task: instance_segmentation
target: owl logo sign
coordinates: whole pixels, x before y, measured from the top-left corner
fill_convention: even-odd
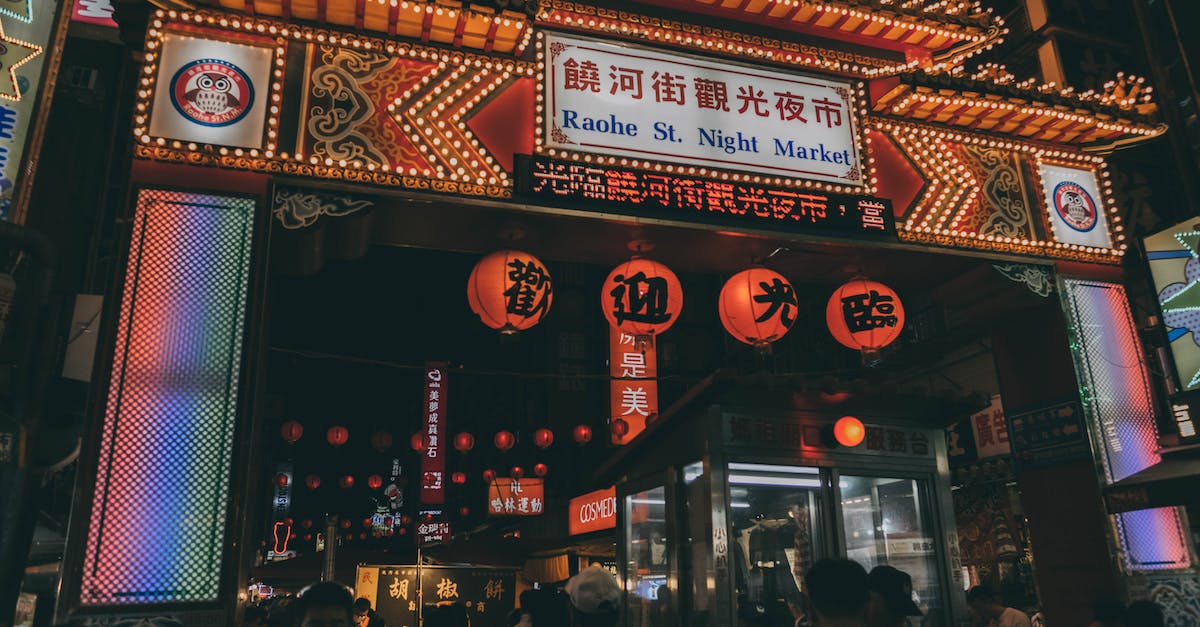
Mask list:
[[[223,127],[233,125],[245,117],[253,105],[254,93],[253,85],[247,74],[241,68],[227,61],[209,58],[196,60],[186,64],[177,71],[171,82],[170,97],[177,111],[187,119],[197,124],[210,127]]]
[[[1053,191],[1052,202],[1055,210],[1064,223],[1070,228],[1082,233],[1090,232],[1098,223],[1098,212],[1095,202],[1087,190],[1079,184],[1069,181],[1057,183]]]

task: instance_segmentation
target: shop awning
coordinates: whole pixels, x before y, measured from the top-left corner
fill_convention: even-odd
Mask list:
[[[1160,462],[1117,482],[1105,489],[1105,498],[1110,514],[1136,510],[1200,503],[1200,449],[1193,449],[1173,456],[1164,456]]]

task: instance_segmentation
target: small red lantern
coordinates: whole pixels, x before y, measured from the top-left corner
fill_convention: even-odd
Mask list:
[[[834,426],[834,436],[837,442],[843,446],[850,447],[854,447],[862,443],[865,437],[865,427],[861,421],[855,417],[851,416],[844,416],[837,421]]]
[[[288,484],[289,480],[287,475],[283,473],[277,473],[274,478],[274,483],[277,487],[281,488],[285,488]]]
[[[724,327],[734,338],[763,351],[773,342],[783,337],[794,323],[798,307],[798,301],[794,288],[782,275],[761,266],[738,272],[725,283],[719,295],[719,316]]]
[[[498,431],[494,437],[494,444],[497,449],[505,452],[511,449],[515,444],[515,437],[510,431]]]
[[[425,446],[423,433],[418,432],[413,434],[410,438],[410,445],[413,450],[418,452],[424,450]]]
[[[320,487],[321,483],[321,480],[319,476],[315,474],[309,474],[305,479],[306,486],[311,490],[314,490]]]
[[[379,489],[382,485],[383,480],[381,476],[377,474],[373,474],[368,477],[367,484],[370,489],[374,490]]]
[[[553,292],[550,275],[544,264],[534,256],[520,251],[506,250],[493,253],[480,260],[473,269],[468,280],[468,301],[471,309],[485,325],[504,334],[512,334],[535,326],[548,312],[552,303]]]
[[[349,475],[346,475],[341,478],[339,483],[342,488],[348,489],[353,487],[355,482],[353,476]]]
[[[461,432],[454,437],[454,447],[461,453],[465,453],[473,449],[475,442],[474,436],[468,432]]]
[[[350,520],[348,519],[344,519],[340,521],[340,527],[343,529],[348,529],[350,528],[352,524]]]
[[[551,446],[554,441],[554,434],[550,429],[544,428],[538,428],[534,434],[534,442],[537,447],[541,449],[545,449]]]
[[[362,522],[363,527],[368,527],[368,528],[373,526],[373,522],[371,518],[367,517],[369,518],[364,518]]]
[[[459,510],[460,517],[467,518],[470,514],[470,508],[466,506],[462,506]]]
[[[369,535],[365,532],[363,532],[359,534],[359,539],[361,540],[365,540],[368,536]]]
[[[537,477],[545,477],[548,473],[548,466],[543,463],[538,463],[533,467],[534,473]]]
[[[592,438],[592,430],[589,426],[580,424],[575,427],[573,433],[574,440],[580,445],[587,444]]]
[[[305,519],[307,520],[302,521],[301,525],[304,529],[308,529],[312,528],[313,524],[313,521],[309,519]]]
[[[486,483],[490,484],[495,481],[496,475],[494,471],[490,469],[486,469],[482,474],[483,479]]]
[[[510,471],[510,478],[518,480],[524,477],[524,473],[523,469],[519,466],[514,466]]]
[[[619,438],[623,437],[629,433],[629,423],[623,419],[618,418],[618,419],[611,421],[610,428],[613,434]]]
[[[348,440],[348,431],[345,427],[338,425],[330,428],[327,432],[327,440],[333,447],[339,447],[345,444]]]
[[[601,292],[601,301],[604,314],[611,326],[634,336],[651,337],[667,331],[677,320],[683,304],[683,294],[681,285],[675,274],[663,264],[643,258],[634,258],[616,267],[606,279]]]
[[[408,531],[407,527],[402,527],[398,529],[397,533],[400,535],[407,535]]]
[[[402,515],[400,518],[400,525],[405,526],[411,524],[412,520],[410,516],[406,515]]]
[[[294,420],[287,420],[281,427],[281,436],[289,445],[293,444],[301,438],[303,434],[303,428],[301,424]]]
[[[304,535],[304,541],[307,542],[311,542],[313,539],[313,534],[309,533]]]
[[[386,431],[376,431],[371,438],[371,445],[376,451],[382,453],[390,448],[393,443],[392,435]]]
[[[382,521],[383,526],[391,528],[393,524],[393,519],[389,516],[385,516]]]
[[[452,483],[459,485],[465,484],[467,479],[466,474],[461,472],[454,472],[451,476]]]
[[[880,283],[864,279],[855,279],[838,288],[829,299],[826,310],[827,325],[834,338],[843,345],[861,352],[864,364],[871,365],[879,362],[879,351],[898,338],[904,326],[905,314],[900,298],[894,290]]]

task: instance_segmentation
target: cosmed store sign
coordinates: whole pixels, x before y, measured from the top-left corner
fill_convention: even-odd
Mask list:
[[[860,186],[864,178],[859,157],[851,83],[772,71],[658,51],[637,46],[614,44],[550,33],[546,37],[546,122],[545,145],[549,148],[676,163]]]

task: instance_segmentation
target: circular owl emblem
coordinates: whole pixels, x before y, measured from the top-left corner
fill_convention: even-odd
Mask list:
[[[1094,201],[1086,189],[1074,182],[1064,181],[1055,186],[1052,199],[1055,210],[1066,225],[1079,232],[1088,232],[1096,226],[1098,219],[1098,211]]]
[[[238,122],[250,111],[254,96],[253,86],[246,73],[234,64],[218,59],[201,59],[190,62],[179,69],[172,80],[171,99],[177,111],[186,118],[198,124],[213,127],[224,127]]]

